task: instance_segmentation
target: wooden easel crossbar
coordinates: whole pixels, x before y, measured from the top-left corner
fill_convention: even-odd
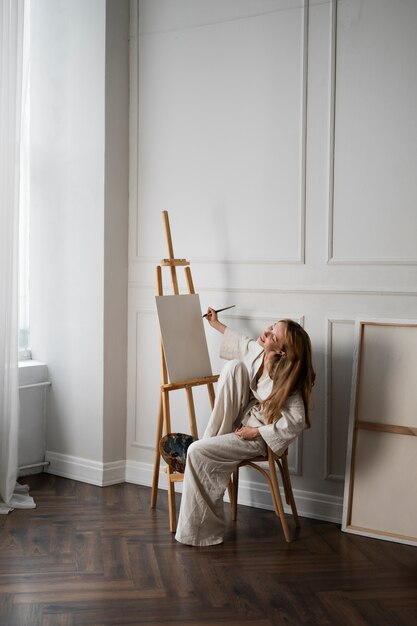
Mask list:
[[[162,436],[171,432],[170,400],[169,393],[183,388],[186,393],[191,433],[193,437],[198,438],[198,433],[193,394],[193,388],[199,386],[206,385],[208,392],[211,408],[213,408],[215,399],[214,384],[218,379],[218,375],[191,379],[169,383],[167,367],[161,338],[160,343],[161,379],[155,450],[153,479],[151,501],[151,507],[155,509],[157,501],[160,464],[160,457],[159,444]],[[156,266],[156,290],[158,297],[163,295],[162,267],[169,267],[174,295],[180,295],[177,274],[177,267],[183,267],[184,269],[189,294],[195,294],[194,286],[191,273],[190,263],[185,259],[175,259],[174,254],[168,214],[165,210],[162,214],[169,258],[162,260],[160,265]],[[175,483],[183,480],[184,474],[175,471],[167,464],[166,469],[168,484],[168,502],[171,533],[176,531]]]

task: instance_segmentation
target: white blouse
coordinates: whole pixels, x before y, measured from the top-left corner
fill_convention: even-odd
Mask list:
[[[256,375],[262,363],[264,351],[257,341],[242,335],[226,327],[220,349],[220,357],[227,360],[239,359],[246,365],[249,374],[251,394],[248,405],[245,410],[242,424],[259,428],[259,433],[267,444],[277,455],[282,454],[289,445],[305,428],[305,410],[303,401],[299,392],[294,393],[288,398],[276,420],[270,424],[266,424],[266,419],[261,409],[261,403],[271,394],[273,383],[266,368],[257,382]]]

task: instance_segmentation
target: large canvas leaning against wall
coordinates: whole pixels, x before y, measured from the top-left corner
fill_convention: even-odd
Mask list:
[[[417,321],[399,320],[358,320],[356,324],[355,359],[353,376],[342,530],[353,533],[417,546]]]

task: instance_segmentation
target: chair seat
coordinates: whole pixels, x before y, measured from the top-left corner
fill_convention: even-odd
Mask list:
[[[289,544],[291,541],[291,536],[284,511],[275,467],[279,468],[286,500],[286,502],[291,508],[292,513],[296,528],[301,526],[293,494],[288,466],[288,450],[285,450],[280,456],[274,454],[268,446],[267,455],[263,456],[258,456],[241,462],[233,474],[229,488],[229,492],[232,512],[232,519],[236,521],[237,515],[238,483],[239,477],[239,468],[247,466],[252,467],[261,473],[267,481],[269,486],[276,515],[280,518],[285,538]],[[268,463],[268,470],[261,467],[258,463]]]
[[[249,460],[242,461],[239,465],[239,467],[243,467],[243,466],[252,464],[253,463],[260,463],[262,462],[267,463],[268,461],[268,456],[258,456],[260,457],[253,458]]]

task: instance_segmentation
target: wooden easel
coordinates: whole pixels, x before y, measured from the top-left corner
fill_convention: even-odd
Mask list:
[[[171,432],[170,403],[169,392],[185,388],[187,399],[191,433],[196,439],[198,436],[192,387],[206,385],[212,409],[214,405],[215,395],[213,384],[218,380],[218,375],[185,380],[169,384],[164,352],[161,339],[160,344],[161,372],[161,382],[156,439],[154,469],[151,502],[151,508],[155,508],[157,503],[160,462],[159,442],[162,436]],[[179,296],[179,290],[176,267],[184,267],[189,294],[195,294],[191,273],[190,264],[186,259],[175,259],[174,254],[169,222],[168,211],[162,212],[169,257],[161,261],[161,265],[156,267],[156,274],[157,296],[163,296],[162,267],[169,267],[174,294]],[[170,526],[170,531],[175,533],[176,529],[175,483],[183,480],[184,474],[175,472],[167,464],[166,469],[168,484],[168,499]]]

